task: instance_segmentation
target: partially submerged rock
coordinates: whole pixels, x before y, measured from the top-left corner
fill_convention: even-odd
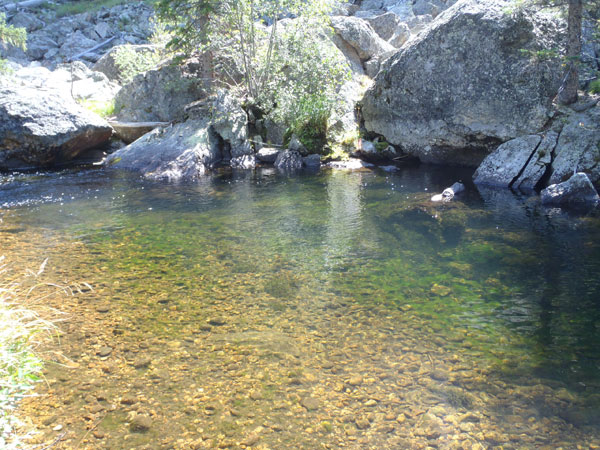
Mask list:
[[[209,121],[205,118],[187,121],[164,129],[157,129],[145,135],[130,145],[119,150],[108,157],[106,161],[107,165],[137,172],[146,178],[170,181],[192,181],[197,179],[222,159],[222,150],[220,138],[210,127]]]
[[[527,135],[509,141],[501,145],[483,161],[476,171],[473,177],[475,183],[501,187],[510,187],[519,176],[540,144],[542,138],[537,135]]]
[[[466,187],[462,183],[456,182],[451,187],[447,188],[440,194],[432,196],[431,201],[436,202],[449,202],[458,194],[464,191]]]
[[[554,152],[555,156],[552,162],[552,170],[549,183],[554,184],[564,181],[575,172],[585,171],[593,183],[600,183],[600,107],[596,106],[588,111],[573,114],[567,118],[567,122],[562,129]]]
[[[113,130],[102,118],[84,109],[69,97],[65,97],[55,93],[21,86],[0,88],[0,169],[18,169],[46,167],[71,160],[85,151],[106,143],[111,137]]]
[[[558,184],[554,184],[545,189],[541,193],[541,200],[544,205],[574,205],[597,204],[600,200],[598,193],[594,187],[587,174],[581,172],[575,174],[566,181]]]
[[[361,160],[357,158],[348,158],[347,160],[341,161],[332,161],[327,165],[333,169],[352,170],[358,170],[366,168],[373,167],[374,165],[370,163]]]
[[[287,150],[279,153],[276,160],[274,164],[277,168],[284,170],[297,170],[302,168],[304,163],[302,157],[299,152],[291,150]]]

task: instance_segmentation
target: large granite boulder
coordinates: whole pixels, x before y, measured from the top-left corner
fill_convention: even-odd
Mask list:
[[[506,12],[506,2],[501,0],[461,0],[439,15],[429,27],[410,41],[397,53],[383,64],[373,86],[364,97],[362,110],[367,130],[383,135],[388,142],[400,146],[423,161],[459,165],[477,166],[489,152],[499,144],[510,139],[539,131],[550,118],[552,100],[560,83],[561,65],[559,61],[534,62],[528,52],[558,47],[561,34],[559,23],[545,15],[533,13],[525,10],[512,14]]]
[[[600,202],[600,198],[597,192],[587,174],[579,172],[574,174],[566,181],[558,184],[554,184],[545,189],[541,193],[541,199],[543,204],[548,205],[571,205],[595,203]]]
[[[185,106],[206,96],[206,91],[203,82],[186,73],[185,70],[170,64],[166,64],[158,68],[136,76],[132,81],[121,89],[115,99],[115,108],[118,120],[126,122],[142,122],[169,121],[183,119]]]
[[[119,150],[108,157],[105,164],[112,167],[124,169],[136,172],[149,179],[172,181],[194,181],[222,159],[222,145],[219,137],[210,127],[209,119],[193,119],[165,128],[158,128],[140,138],[131,144]]]
[[[45,91],[29,87],[0,87],[0,169],[14,169],[46,167],[73,159],[85,151],[105,143],[109,140],[112,134],[112,128],[100,117],[84,109],[68,96],[59,95],[56,91]]]

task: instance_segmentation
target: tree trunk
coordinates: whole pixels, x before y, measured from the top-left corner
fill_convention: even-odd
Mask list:
[[[579,71],[578,69],[582,47],[581,38],[583,11],[583,0],[568,0],[568,37],[566,54],[567,62],[567,67],[564,79],[558,93],[558,102],[563,105],[568,105],[576,102],[578,97],[579,77]]]

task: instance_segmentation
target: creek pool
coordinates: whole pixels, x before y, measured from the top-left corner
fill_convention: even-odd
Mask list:
[[[73,287],[71,295],[50,296],[45,302],[64,313],[37,395],[22,402],[20,415],[39,432],[31,442],[67,449],[272,449],[530,449],[599,449],[600,439],[600,212],[572,213],[542,207],[537,198],[470,187],[450,204],[433,204],[427,200],[457,180],[470,180],[470,172],[422,166],[402,168],[393,174],[380,171],[329,171],[284,175],[270,168],[244,172],[222,171],[193,184],[166,184],[144,181],[131,174],[100,170],[0,175],[0,251],[14,267],[35,269],[48,257],[42,281]]]

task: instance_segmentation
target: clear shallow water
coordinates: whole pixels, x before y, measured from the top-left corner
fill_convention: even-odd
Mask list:
[[[42,398],[26,402],[24,410],[42,432],[37,441],[45,442],[64,432],[63,448],[394,448],[595,448],[600,442],[600,214],[570,215],[540,206],[536,198],[517,197],[508,192],[474,190],[450,205],[432,205],[427,198],[470,173],[422,167],[406,169],[392,175],[381,172],[327,172],[286,177],[269,170],[216,175],[191,186],[146,183],[128,174],[97,171],[1,177],[0,243],[5,256],[20,266],[35,268],[48,256],[48,281],[89,283],[95,290],[59,300],[55,306],[68,313],[59,347],[69,363],[48,365],[48,384],[39,387]]]

